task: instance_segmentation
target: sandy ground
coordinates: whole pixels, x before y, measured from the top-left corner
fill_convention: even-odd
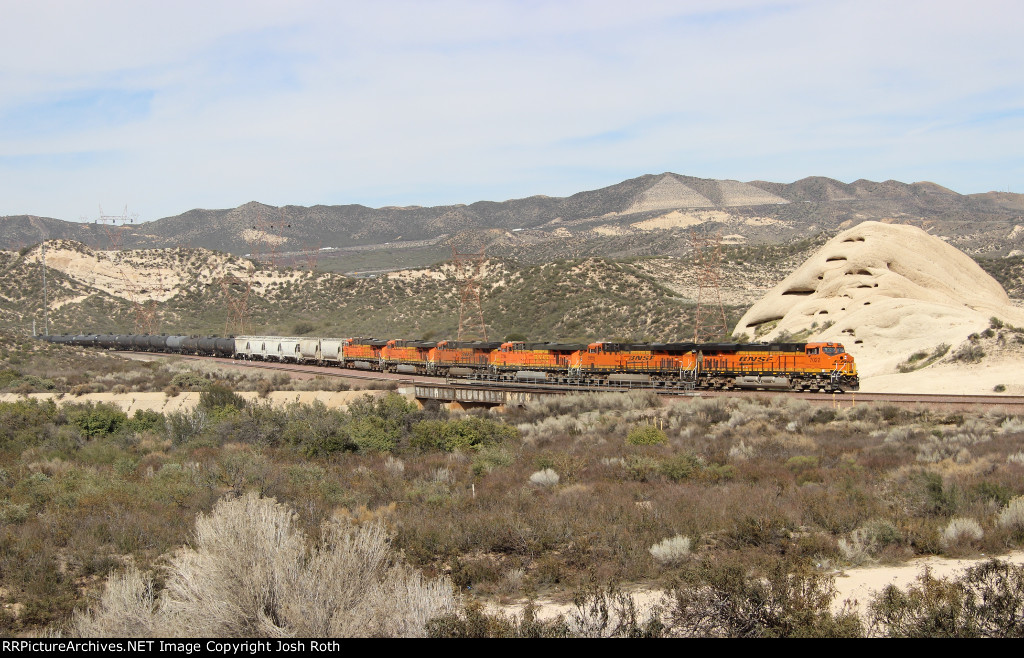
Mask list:
[[[849,603],[861,616],[866,618],[867,607],[871,600],[887,586],[891,584],[904,589],[918,578],[927,566],[935,577],[945,578],[956,577],[970,567],[993,557],[1019,565],[1024,564],[1024,551],[1016,551],[1006,555],[981,557],[972,559],[952,559],[933,556],[915,559],[900,565],[851,568],[836,574],[835,583],[837,594],[832,605],[833,612],[839,612]],[[663,601],[663,592],[638,585],[624,590],[634,598],[643,617]],[[570,617],[576,608],[570,603],[543,598],[536,601],[538,618],[544,620],[553,619],[560,615]],[[487,606],[489,611],[512,615],[520,615],[525,607],[525,601],[507,605],[491,604]]]
[[[866,606],[874,596],[890,584],[903,588],[912,583],[928,566],[935,577],[955,577],[970,567],[993,557],[1019,565],[1024,563],[1024,551],[1016,551],[1007,555],[999,556],[988,556],[972,559],[952,559],[933,556],[915,559],[905,564],[893,566],[864,567],[849,569],[836,576],[835,583],[838,593],[832,608],[838,610],[849,600],[861,614],[866,613]]]
[[[45,393],[28,394],[29,398],[43,400],[54,399],[61,403],[71,402],[75,403],[100,402],[116,405],[131,416],[138,409],[165,413],[191,410],[199,403],[200,392],[183,392],[172,398],[161,392],[145,393],[140,392],[124,394],[104,393],[96,393],[74,396]],[[310,404],[317,400],[330,408],[346,408],[350,402],[366,395],[377,397],[385,395],[388,391],[378,390],[357,390],[340,392],[328,391],[273,391],[264,399],[260,399],[257,392],[239,392],[238,394],[250,402],[268,402],[274,406],[282,406],[295,402]],[[0,402],[14,402],[24,397],[20,395],[9,393],[0,395]]]
[[[987,362],[976,365],[934,365],[912,373],[879,375],[862,379],[860,390],[864,392],[887,393],[959,394],[996,395],[994,388],[998,385],[1004,386],[1005,390],[998,394],[1019,396],[1024,394],[1024,359],[1003,356],[1000,363]]]

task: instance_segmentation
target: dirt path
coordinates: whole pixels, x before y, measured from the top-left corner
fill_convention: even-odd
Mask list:
[[[832,605],[833,612],[841,611],[848,600],[861,617],[866,617],[868,603],[890,583],[904,589],[916,580],[923,572],[926,567],[930,567],[935,577],[955,577],[970,567],[993,557],[1019,565],[1024,564],[1024,549],[1007,554],[967,559],[953,559],[934,556],[918,558],[901,565],[856,567],[834,574],[837,593]],[[663,591],[637,585],[623,589],[633,597],[643,617],[662,601]],[[538,619],[549,620],[561,615],[568,617],[573,613],[574,607],[571,602],[543,598],[536,601]],[[493,603],[487,606],[491,611],[511,615],[520,615],[527,604],[523,601],[505,605]]]
[[[994,556],[966,559],[952,559],[933,556],[914,559],[904,564],[892,566],[878,566],[851,568],[837,575],[835,581],[838,593],[833,604],[833,610],[839,610],[848,599],[862,615],[866,613],[867,605],[882,589],[891,584],[904,589],[920,576],[926,567],[930,567],[935,577],[956,577],[967,569],[993,557],[1019,565],[1024,563],[1024,551],[1015,551],[1006,555]]]

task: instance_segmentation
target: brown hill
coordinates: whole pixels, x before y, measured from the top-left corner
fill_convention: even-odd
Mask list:
[[[637,256],[685,253],[690,226],[723,233],[739,243],[783,243],[825,231],[830,234],[866,220],[917,225],[949,238],[955,245],[972,253],[999,255],[1024,248],[1024,234],[1010,235],[1024,205],[1024,196],[1001,193],[962,195],[932,183],[873,182],[862,179],[849,184],[823,177],[806,178],[789,184],[705,179],[667,173],[637,177],[614,185],[561,198],[538,196],[500,202],[484,201],[463,205],[368,208],[360,205],[272,207],[253,202],[229,210],[195,209],[177,216],[116,229],[124,248],[191,246],[237,254],[275,252],[287,261],[319,248],[338,250],[339,270],[347,249],[393,252],[421,248],[424,243],[442,244],[458,233],[491,230],[492,254],[536,262],[583,256]],[[73,239],[101,248],[110,247],[112,227],[22,216],[0,218],[0,248],[17,249],[47,237]],[[436,248],[423,255],[420,264],[430,264],[439,252]]]

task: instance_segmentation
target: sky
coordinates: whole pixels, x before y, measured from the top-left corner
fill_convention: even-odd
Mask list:
[[[814,174],[843,180],[932,181],[964,194],[994,190],[1024,192],[1024,1],[883,0],[469,1],[216,1],[0,0],[0,216],[27,214],[77,221],[125,212],[147,221],[199,208],[231,208],[252,201],[276,205],[440,205],[541,195],[564,196],[666,171],[705,178],[791,182]]]

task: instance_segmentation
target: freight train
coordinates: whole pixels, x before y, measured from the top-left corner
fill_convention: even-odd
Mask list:
[[[854,359],[838,342],[783,343],[622,343],[618,342],[564,343],[509,341],[428,341],[399,339],[256,336],[214,337],[171,335],[80,334],[43,336],[49,342],[115,350],[176,353],[258,361],[306,364],[460,379],[511,385],[532,384],[669,389],[761,389],[838,392],[859,390],[859,380]]]

